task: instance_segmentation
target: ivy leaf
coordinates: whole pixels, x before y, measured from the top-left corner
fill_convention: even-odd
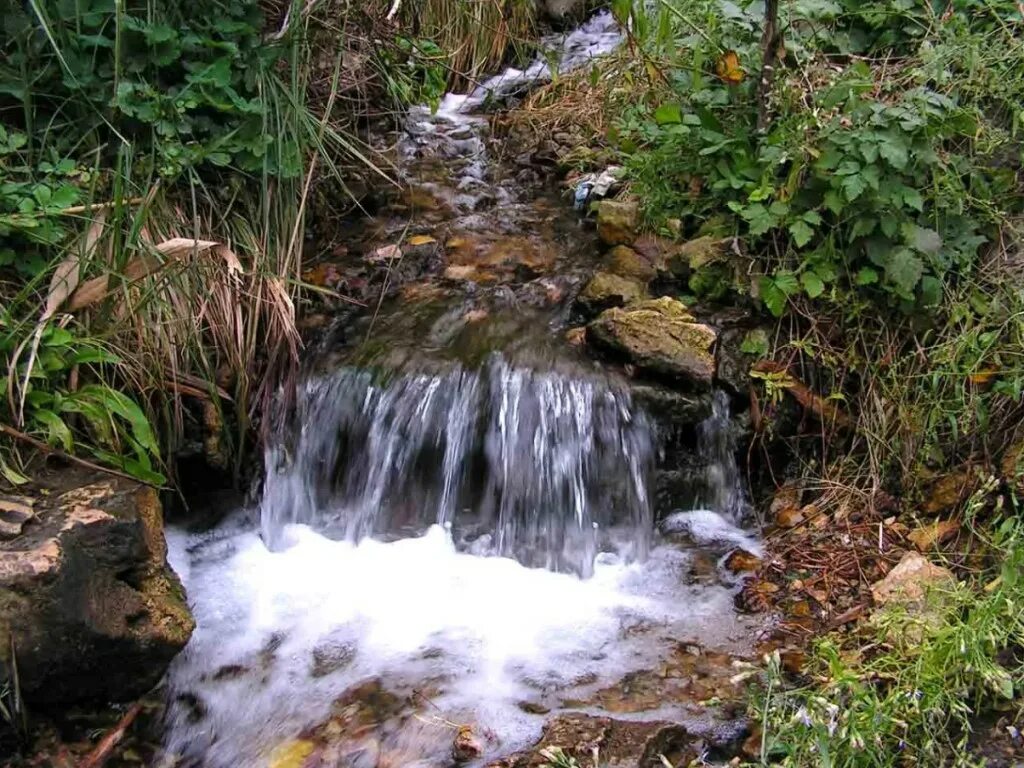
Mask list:
[[[839,194],[835,190],[830,190],[824,194],[824,206],[833,213],[839,215],[843,210],[844,204]]]
[[[896,287],[898,292],[905,297],[910,296],[920,281],[924,270],[924,264],[921,258],[908,248],[899,248],[893,252],[886,267],[886,275],[887,281]]]
[[[792,236],[795,243],[798,248],[803,248],[813,237],[814,231],[804,220],[798,220],[789,225],[789,231]]]
[[[813,299],[818,297],[825,291],[825,284],[815,272],[811,271],[805,271],[800,275],[800,280],[807,295]]]

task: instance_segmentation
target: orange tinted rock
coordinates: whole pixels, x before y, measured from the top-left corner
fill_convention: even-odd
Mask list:
[[[757,571],[763,562],[761,558],[739,548],[729,555],[725,562],[725,566],[734,574],[747,573]]]
[[[931,484],[922,507],[924,514],[935,515],[951,510],[967,498],[977,485],[977,479],[974,473],[966,468],[943,475]]]

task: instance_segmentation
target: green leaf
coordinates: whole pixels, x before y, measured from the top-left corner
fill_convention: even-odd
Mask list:
[[[818,297],[825,291],[825,285],[817,274],[811,271],[805,271],[800,275],[800,280],[808,297],[813,299]]]
[[[776,285],[772,279],[767,277],[762,277],[760,283],[760,296],[765,306],[773,316],[777,317],[781,316],[785,307],[787,296]]]
[[[49,445],[58,445],[68,452],[73,450],[74,442],[72,434],[66,423],[54,412],[44,409],[38,409],[32,412],[32,418],[47,428]]]
[[[788,297],[797,294],[800,290],[800,286],[796,274],[790,271],[783,270],[776,273],[772,279],[775,284],[784,295]]]
[[[905,141],[899,134],[891,133],[887,133],[879,144],[879,154],[891,165],[898,170],[902,170],[907,166],[908,160],[908,151]]]
[[[927,307],[937,306],[942,298],[942,284],[940,280],[933,276],[928,275],[921,278],[920,289],[921,305]]]
[[[858,271],[855,277],[855,281],[857,285],[862,286],[872,285],[877,283],[879,279],[879,275],[875,269],[868,267],[864,267]]]
[[[802,248],[810,242],[814,235],[814,231],[804,220],[798,220],[789,225],[789,231],[792,236],[795,243],[798,248]]]
[[[942,237],[934,230],[914,225],[909,233],[908,244],[920,253],[935,255],[941,250],[943,243]]]
[[[886,268],[886,278],[889,283],[896,287],[900,295],[909,298],[920,281],[924,271],[924,263],[921,258],[908,248],[899,248],[892,253]]]
[[[906,186],[902,191],[903,200],[905,205],[919,212],[923,211],[924,204],[921,193],[917,190]]]
[[[844,203],[841,197],[836,191],[830,190],[824,194],[824,206],[833,213],[838,215],[844,210]]]
[[[845,197],[849,202],[853,202],[862,194],[866,187],[865,183],[861,177],[857,175],[850,175],[843,178],[841,186]]]
[[[666,103],[657,107],[654,114],[654,118],[658,125],[682,124],[682,109],[680,104],[676,103]]]

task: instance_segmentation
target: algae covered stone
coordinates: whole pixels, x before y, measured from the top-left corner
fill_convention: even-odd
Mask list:
[[[658,374],[681,377],[700,386],[710,386],[715,374],[714,348],[717,336],[713,329],[696,321],[682,302],[668,297],[643,301],[628,307],[608,309],[588,326],[588,340],[597,345],[623,355],[639,367]]]
[[[632,243],[636,239],[639,222],[639,205],[634,201],[604,200],[596,204],[597,216],[597,231],[600,238],[605,244],[612,246]]]
[[[635,279],[606,272],[598,272],[589,281],[577,298],[578,305],[587,312],[596,313],[609,308],[620,307],[639,301],[647,297],[646,287],[643,283]]]

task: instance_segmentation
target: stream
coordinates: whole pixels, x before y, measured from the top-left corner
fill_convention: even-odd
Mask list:
[[[760,545],[749,531],[727,396],[716,392],[693,434],[694,475],[688,508],[665,507],[657,478],[666,461],[664,427],[640,390],[619,371],[603,367],[564,339],[572,319],[571,296],[594,265],[596,241],[558,191],[524,180],[522,169],[495,157],[484,108],[552,77],[548,56],[523,69],[510,69],[466,94],[449,94],[436,112],[415,108],[394,143],[397,167],[414,200],[378,211],[351,258],[387,264],[397,277],[432,243],[446,244],[443,279],[412,277],[375,311],[327,334],[316,348],[266,455],[266,477],[259,505],[239,510],[211,532],[168,531],[169,557],[187,589],[198,629],[169,672],[165,748],[192,766],[481,766],[532,745],[550,718],[565,710],[632,720],[672,720],[712,744],[734,739],[746,726],[714,701],[739,692],[737,679],[762,627],[733,607],[739,582],[720,563],[737,546],[757,554]],[[618,46],[622,35],[608,14],[600,14],[573,32],[544,40],[566,72]],[[421,238],[403,252],[387,249],[412,235]],[[472,750],[452,745],[471,732]]]

